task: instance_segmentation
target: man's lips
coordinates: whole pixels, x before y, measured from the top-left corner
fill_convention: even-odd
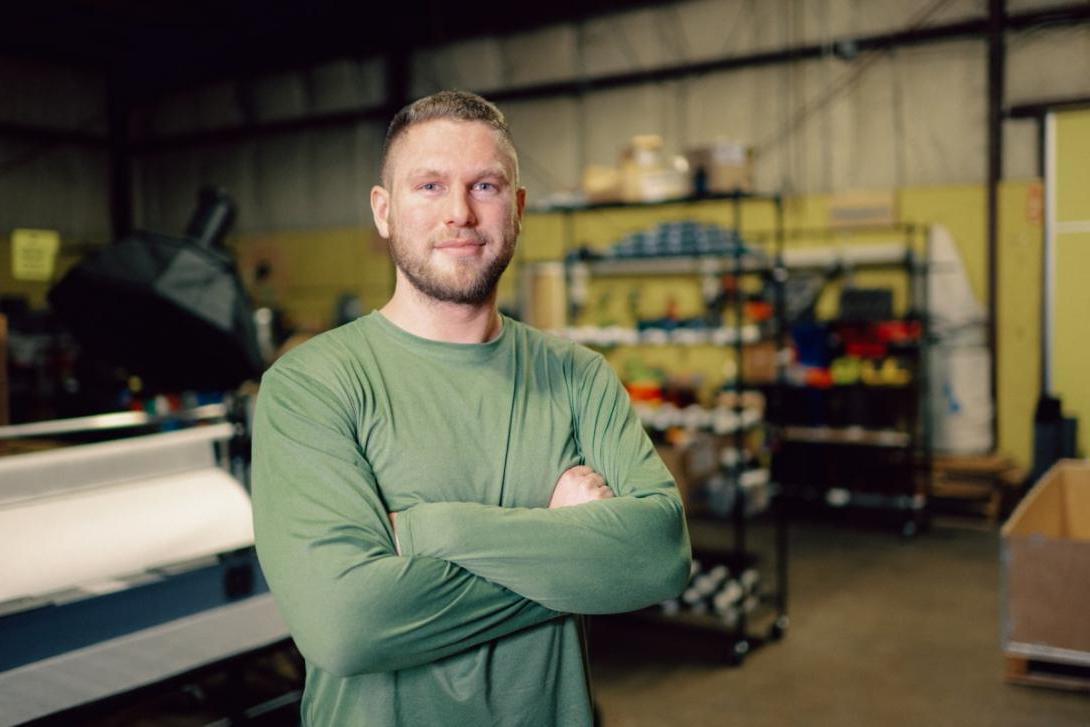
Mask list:
[[[435,249],[459,249],[461,248],[470,249],[484,246],[485,242],[483,240],[471,238],[456,238],[458,239],[445,240],[440,242],[435,245]]]
[[[434,249],[448,256],[463,257],[474,257],[480,255],[485,245],[483,240],[472,238],[458,238],[456,239],[445,240],[435,244]]]

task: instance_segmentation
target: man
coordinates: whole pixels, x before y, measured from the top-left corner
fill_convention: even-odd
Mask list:
[[[281,358],[263,378],[254,430],[253,501],[258,554],[268,581],[308,667],[302,722],[317,725],[587,725],[592,722],[581,615],[634,610],[676,595],[689,577],[690,550],[680,499],[670,476],[644,433],[623,389],[601,356],[498,315],[496,283],[512,256],[525,204],[525,190],[518,186],[518,160],[503,115],[476,95],[446,91],[412,103],[395,116],[387,135],[380,182],[370,193],[374,221],[396,265],[395,293],[383,309],[315,338]]]

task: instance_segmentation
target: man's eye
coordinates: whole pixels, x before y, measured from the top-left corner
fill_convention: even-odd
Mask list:
[[[440,187],[438,183],[430,182],[419,185],[419,189],[423,191],[438,191]]]
[[[488,182],[479,182],[474,185],[474,188],[476,191],[493,192],[497,191],[497,187],[494,183]]]

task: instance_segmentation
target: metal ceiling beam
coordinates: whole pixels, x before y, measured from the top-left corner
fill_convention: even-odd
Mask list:
[[[868,50],[932,42],[978,35],[986,30],[986,20],[976,19],[967,21],[893,33],[868,36],[827,44],[811,44],[787,49],[680,64],[661,68],[513,88],[481,91],[491,100],[497,102],[539,98],[562,95],[576,95],[611,88],[672,80],[749,67],[799,61]],[[223,143],[257,136],[354,124],[359,122],[388,119],[396,109],[387,104],[382,106],[230,128],[171,135],[133,145],[133,151],[140,154],[185,146]]]
[[[1090,3],[1081,2],[1067,4],[1044,9],[1024,12],[1016,14],[1006,15],[1004,25],[1007,30],[1020,31],[1050,25],[1064,25],[1085,22],[1090,19]]]
[[[1049,111],[1060,111],[1079,110],[1090,108],[1090,96],[1083,97],[1071,97],[1046,99],[1018,104],[1008,107],[1004,113],[1005,117],[1011,119],[1028,119],[1039,118]]]
[[[480,90],[491,100],[500,102],[570,95],[576,96],[612,88],[683,79],[716,72],[835,56],[849,60],[855,53],[963,39],[987,39],[993,20],[985,16],[944,24],[880,34],[845,38],[827,44],[808,44],[785,49],[678,64],[659,68],[502,89]],[[272,134],[349,125],[362,122],[387,119],[397,109],[386,105],[288,120],[172,135],[134,145],[134,152],[143,153],[195,145],[223,143]],[[1090,4],[1080,3],[1001,17],[1003,31],[1018,31],[1053,23],[1080,23],[1090,21]]]
[[[26,141],[34,143],[59,144],[66,144],[97,147],[104,147],[108,144],[107,136],[103,133],[90,132],[76,129],[65,129],[53,127],[7,122],[0,122],[0,137]]]

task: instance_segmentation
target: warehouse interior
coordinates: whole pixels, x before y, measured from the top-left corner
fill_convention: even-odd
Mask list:
[[[6,586],[0,585],[0,724],[298,724],[305,670],[254,557],[248,493],[250,426],[262,372],[289,349],[383,306],[394,291],[394,269],[369,207],[389,120],[404,104],[447,88],[478,92],[503,110],[515,141],[528,204],[515,256],[498,289],[502,313],[601,353],[616,372],[682,496],[693,548],[693,575],[678,597],[632,613],[587,618],[590,678],[599,725],[1090,724],[1090,388],[1083,382],[1090,349],[1082,317],[1090,302],[1090,14],[1086,0],[600,0],[515,6],[495,2],[377,7],[329,2],[136,3],[129,0],[47,0],[0,10],[0,330],[0,528]]]

